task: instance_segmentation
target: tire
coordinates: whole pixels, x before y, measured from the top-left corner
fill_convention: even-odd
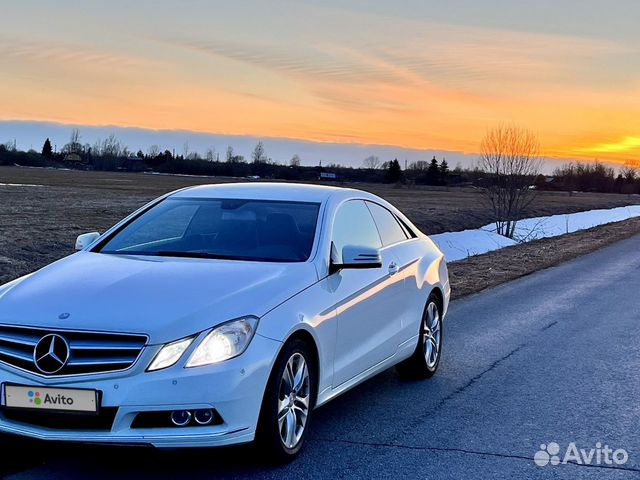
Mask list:
[[[420,328],[418,343],[414,352],[411,357],[397,365],[396,368],[401,377],[409,379],[424,379],[432,377],[436,372],[439,366],[442,353],[443,337],[442,308],[438,297],[432,292],[429,297],[423,313]]]
[[[290,462],[298,456],[309,428],[313,408],[315,404],[317,383],[315,358],[306,343],[299,339],[294,339],[284,346],[275,363],[266,388],[256,434],[256,444],[263,459],[270,463],[280,464]],[[290,387],[293,379],[293,388]]]

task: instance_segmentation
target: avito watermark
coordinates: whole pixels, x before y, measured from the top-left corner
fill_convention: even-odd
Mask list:
[[[614,449],[600,442],[595,442],[595,448],[581,448],[574,442],[570,442],[562,455],[560,445],[554,441],[549,443],[540,445],[540,450],[535,453],[534,457],[534,461],[538,466],[543,467],[549,465],[555,465],[571,463],[593,465],[623,465],[628,461],[629,457],[628,452],[623,448]]]

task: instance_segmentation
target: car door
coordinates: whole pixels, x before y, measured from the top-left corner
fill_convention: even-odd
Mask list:
[[[419,270],[423,253],[423,246],[407,226],[403,225],[393,213],[385,207],[375,202],[367,201],[366,204],[372,214],[381,238],[384,248],[393,252],[397,262],[398,271],[397,276],[403,279],[403,289],[396,307],[396,313],[401,323],[401,331],[398,338],[399,344],[409,340],[418,334],[426,299],[420,280]]]
[[[380,249],[382,264],[381,268],[361,269],[343,269],[333,273],[329,279],[336,299],[337,325],[337,334],[334,364],[334,386],[339,386],[393,355],[397,347],[397,338],[402,323],[396,313],[403,286],[402,281],[396,274],[397,259],[391,250],[382,247],[382,242],[370,212],[363,200],[350,200],[340,206],[334,218],[332,234],[333,255],[338,255],[336,262],[340,262],[343,246],[348,245],[368,246]]]

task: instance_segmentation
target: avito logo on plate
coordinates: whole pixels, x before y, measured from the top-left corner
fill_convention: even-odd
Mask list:
[[[35,392],[30,390],[31,391],[28,391],[29,402],[34,404],[39,406],[42,402],[42,398],[40,396],[40,392],[36,391]]]
[[[32,403],[38,406],[42,404],[57,405],[73,405],[74,401],[73,398],[65,396],[60,394],[56,395],[51,395],[46,393],[43,397],[39,391],[28,390],[27,395],[29,398],[29,403]]]

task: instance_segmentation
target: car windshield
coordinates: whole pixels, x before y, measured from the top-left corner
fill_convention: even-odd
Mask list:
[[[308,259],[312,248],[320,204],[301,202],[240,199],[176,198],[169,197],[132,220],[96,247],[93,251],[110,254],[145,255],[177,257],[210,258],[256,261],[300,262]]]

